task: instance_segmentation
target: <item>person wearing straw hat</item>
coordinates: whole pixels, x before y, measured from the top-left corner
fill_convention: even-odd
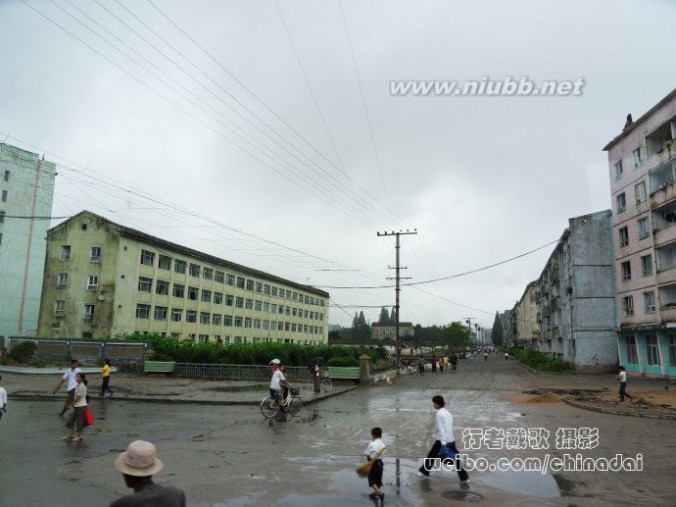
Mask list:
[[[177,487],[156,485],[152,480],[152,476],[159,472],[164,466],[163,462],[156,457],[156,448],[152,443],[140,440],[129,443],[127,450],[119,455],[114,463],[117,470],[123,474],[126,486],[133,489],[135,493],[123,497],[111,503],[109,507],[186,507],[186,500],[185,493]]]

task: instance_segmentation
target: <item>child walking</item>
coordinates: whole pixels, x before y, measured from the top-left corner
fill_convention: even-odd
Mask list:
[[[370,493],[369,498],[377,503],[380,499],[380,506],[384,506],[384,494],[381,489],[382,488],[383,464],[382,460],[380,459],[384,452],[385,446],[382,440],[382,429],[379,427],[374,427],[371,431],[372,440],[367,447],[364,453],[368,461],[376,460],[375,461],[368,476],[368,484],[374,491]]]

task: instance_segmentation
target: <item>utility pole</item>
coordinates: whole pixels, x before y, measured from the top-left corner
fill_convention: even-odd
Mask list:
[[[396,232],[377,232],[377,237],[386,236],[395,236],[396,238],[395,250],[396,254],[396,264],[394,268],[388,266],[389,269],[395,269],[396,271],[395,301],[396,317],[395,323],[396,327],[396,349],[397,369],[400,365],[400,358],[401,348],[399,328],[400,326],[400,280],[402,279],[400,276],[400,269],[408,269],[400,266],[400,235],[417,235],[417,228],[410,232],[409,230]],[[403,279],[411,279],[407,277]]]
[[[464,319],[468,326],[470,335],[470,342],[472,338],[472,320],[476,320],[476,318],[472,317],[465,317]]]

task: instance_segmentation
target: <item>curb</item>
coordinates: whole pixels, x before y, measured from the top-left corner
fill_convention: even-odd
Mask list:
[[[103,398],[97,397],[92,399],[100,399],[121,401],[163,404],[180,403],[185,404],[223,406],[232,406],[259,405],[262,400],[232,400],[228,401],[210,400],[199,400],[175,398],[141,397],[132,397],[118,396]],[[31,394],[23,394],[19,393],[9,393],[8,396],[11,400],[26,401],[63,401],[63,397],[55,395]],[[362,387],[358,385],[336,392],[330,392],[323,396],[306,400],[301,397],[305,406],[311,405],[320,401],[346,393]]]
[[[639,409],[635,411],[626,411],[616,410],[604,407],[601,407],[575,400],[571,400],[564,397],[560,398],[567,404],[574,407],[586,410],[613,415],[624,416],[630,416],[663,420],[676,420],[676,415],[666,414],[662,414],[650,411],[642,411]]]

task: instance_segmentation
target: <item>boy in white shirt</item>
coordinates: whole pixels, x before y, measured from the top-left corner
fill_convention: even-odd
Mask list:
[[[382,485],[383,463],[380,457],[385,446],[382,440],[382,429],[379,427],[374,427],[371,431],[372,440],[367,447],[364,453],[368,461],[376,460],[371,469],[368,476],[368,484],[374,491],[368,496],[372,500],[376,501],[380,500],[380,506],[384,506],[384,494],[381,490]]]
[[[6,390],[2,387],[0,387],[0,418],[1,420],[3,414],[6,413],[7,400],[7,394]],[[0,375],[0,380],[1,382],[2,378]]]
[[[619,366],[620,371],[617,378],[620,383],[619,393],[620,397],[620,401],[623,403],[625,396],[630,399],[634,398],[630,394],[626,392],[627,378],[627,374],[625,369],[623,366]]]

